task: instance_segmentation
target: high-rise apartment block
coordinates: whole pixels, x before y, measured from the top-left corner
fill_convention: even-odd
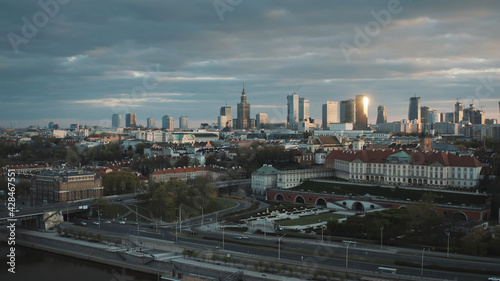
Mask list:
[[[182,130],[187,130],[189,128],[188,123],[188,117],[186,116],[181,116],[179,119],[179,128]]]
[[[166,115],[162,117],[162,129],[169,130],[174,130],[174,118],[168,115]]]
[[[356,113],[355,100],[351,99],[349,100],[342,101],[341,100],[339,109],[340,115],[340,123],[355,123]]]
[[[152,117],[148,117],[147,120],[147,128],[155,128],[156,126],[156,120]]]
[[[355,117],[354,128],[357,129],[366,129],[368,126],[368,110],[369,100],[367,96],[365,95],[356,95],[355,104]]]
[[[121,127],[121,115],[119,114],[113,114],[112,117],[112,128],[116,128]]]
[[[455,114],[454,118],[454,123],[459,123],[463,120],[464,114],[463,109],[464,111],[464,108],[463,103],[461,103],[457,101],[455,104],[455,111],[454,109]]]
[[[218,118],[222,120],[227,120],[222,123],[221,125],[219,121],[219,128],[223,128],[227,126],[228,127],[232,127],[232,112],[231,107],[230,107],[226,105],[220,108],[220,116],[226,118]]]
[[[137,117],[135,113],[130,113],[126,114],[126,127],[137,127]]]
[[[426,106],[421,106],[420,109],[420,115],[421,113],[420,122],[423,123],[430,123],[427,120],[428,114],[432,109],[430,107]]]
[[[377,122],[375,123],[380,124],[387,123],[387,112],[385,106],[381,105],[379,105],[377,111]]]
[[[299,122],[302,121],[308,120],[310,116],[309,111],[310,101],[307,99],[300,97],[299,100]]]
[[[300,96],[296,94],[292,94],[287,96],[287,123],[291,125],[296,124],[299,122],[299,104]]]
[[[256,116],[256,124],[255,124],[258,129],[262,129],[266,127],[269,123],[268,114],[264,113],[258,113]]]
[[[331,123],[338,123],[338,103],[335,101],[327,101],[326,103],[322,105],[322,128],[325,129],[329,129]]]
[[[413,96],[415,97],[410,97],[409,107],[408,116],[408,120],[418,120],[420,123],[421,119],[421,109],[420,104],[421,98],[419,97]]]

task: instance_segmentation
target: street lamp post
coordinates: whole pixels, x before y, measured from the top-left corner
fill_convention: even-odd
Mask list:
[[[222,241],[223,245],[222,243],[222,248],[224,251],[225,247],[225,228],[226,227],[222,226],[223,237]]]
[[[286,234],[287,233],[283,234],[280,238],[279,236],[278,243],[278,260],[280,260],[280,252],[281,240]]]
[[[138,216],[137,205],[135,205],[136,209],[136,221],[137,229],[137,233],[138,237],[140,235],[139,233],[139,229]]]
[[[356,242],[350,241],[345,241],[347,242],[346,251],[346,270],[348,267],[348,252],[349,246],[351,243],[356,244]]]
[[[182,232],[181,223],[182,223],[181,216],[181,206],[183,205],[179,205],[179,223],[180,221],[179,226],[179,230],[180,234]]]
[[[448,232],[447,234],[448,238],[447,245],[447,258],[449,258],[449,254],[450,240],[450,236],[451,232]]]
[[[200,207],[202,212],[201,222],[201,226],[203,229],[203,223],[204,215],[204,211],[203,207]]]
[[[423,265],[424,261],[424,254],[425,248],[422,249],[421,265],[421,276],[423,279],[423,269],[424,263]]]
[[[98,209],[98,224],[99,230],[101,228],[100,221],[101,214],[100,211],[100,206]]]
[[[267,223],[266,224],[267,220],[268,219],[264,218],[264,239],[266,239],[266,235],[267,231],[266,229]]]
[[[383,226],[379,229],[381,230],[381,234],[380,247],[381,251],[383,248],[383,231],[384,227]]]
[[[324,226],[322,226],[321,229],[321,242],[323,245],[324,242],[324,238],[323,240],[324,235],[323,237]]]

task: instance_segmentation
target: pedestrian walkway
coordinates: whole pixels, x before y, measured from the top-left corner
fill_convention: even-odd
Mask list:
[[[244,275],[262,279],[269,280],[286,280],[299,281],[304,280],[287,276],[281,276],[273,274],[259,272],[233,267],[219,265],[212,263],[208,263],[196,261],[197,260],[187,259],[182,257],[174,260],[178,262],[201,268],[212,269],[219,271],[226,272],[235,273],[239,271],[242,271]]]
[[[152,219],[143,215],[138,212],[137,212],[127,205],[124,204],[123,206],[125,206],[130,212],[126,213],[128,214],[122,217],[124,217],[128,216],[130,213],[134,213],[139,217],[140,217],[149,221],[154,221],[154,219]]]

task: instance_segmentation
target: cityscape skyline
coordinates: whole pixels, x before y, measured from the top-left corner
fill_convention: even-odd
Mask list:
[[[0,115],[0,126],[8,128],[13,120],[19,128],[31,125],[46,126],[51,121],[65,127],[75,123],[111,127],[110,115],[121,114],[123,124],[127,113],[136,112],[139,124],[146,125],[146,118],[153,117],[158,120],[166,113],[177,118],[188,115],[191,128],[203,122],[216,124],[219,109],[225,102],[236,111],[242,81],[246,83],[247,98],[251,106],[250,119],[258,113],[266,113],[270,122],[284,122],[287,117],[287,105],[282,101],[300,86],[297,94],[309,100],[311,117],[321,124],[322,105],[326,102],[352,99],[359,94],[369,97],[368,123],[375,124],[379,105],[386,106],[388,122],[407,118],[408,98],[415,95],[421,98],[421,104],[439,112],[453,112],[457,97],[466,108],[473,100],[477,108],[484,107],[485,118],[499,118],[497,107],[500,77],[498,45],[500,37],[495,31],[499,23],[500,3],[486,0],[481,5],[459,0],[452,6],[427,2],[402,2],[390,10],[387,1],[367,1],[356,3],[289,3],[285,6],[261,1],[243,2],[221,16],[209,0],[197,4],[174,1],[166,3],[154,1],[122,3],[120,10],[97,1],[93,6],[75,2],[60,5],[57,12],[29,36],[25,36],[29,26],[34,26],[33,15],[44,11],[36,2],[26,3],[6,2],[2,14],[3,24],[0,28],[4,35],[0,40],[0,84],[3,109]],[[89,15],[94,5],[108,12]]]

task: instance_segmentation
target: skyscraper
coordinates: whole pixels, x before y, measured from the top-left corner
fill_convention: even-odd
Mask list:
[[[365,95],[356,95],[355,106],[355,119],[354,128],[357,129],[366,129],[368,126],[368,109],[369,101],[367,96]]]
[[[427,115],[426,122],[431,124],[441,122],[441,115],[435,110],[430,110]]]
[[[356,113],[355,100],[351,99],[349,100],[341,101],[339,110],[340,112],[340,123],[355,123],[356,115]]]
[[[186,116],[181,116],[179,119],[179,128],[182,130],[187,130],[188,128],[188,117]]]
[[[287,96],[287,107],[288,111],[287,118],[287,123],[291,125],[296,124],[299,122],[299,104],[300,96],[296,94],[292,94]]]
[[[426,106],[422,106],[420,107],[421,117],[420,122],[423,123],[432,123],[427,121],[427,120],[429,112],[432,110],[430,107]]]
[[[112,117],[112,128],[116,128],[121,127],[121,115],[119,114],[113,114]]]
[[[137,127],[137,117],[135,113],[130,113],[126,114],[126,127]]]
[[[454,123],[459,123],[463,120],[464,114],[463,112],[464,108],[463,103],[458,102],[458,99],[457,102],[455,104],[455,111],[454,109],[455,114],[454,119]]]
[[[381,105],[379,105],[377,111],[377,119],[376,124],[380,124],[387,123],[387,112],[385,106]]]
[[[219,128],[223,128],[227,125],[228,127],[232,127],[232,112],[231,107],[228,107],[227,105],[220,108],[220,115],[221,117],[224,116],[226,121],[223,122],[223,124],[219,124]],[[222,119],[224,119],[223,117]]]
[[[237,121],[236,128],[239,129],[246,129],[250,127],[251,126],[250,121],[250,105],[247,101],[246,92],[245,94],[244,83],[243,85],[243,89],[241,97],[241,102],[237,104]]]
[[[264,113],[258,113],[256,116],[256,127],[259,129],[265,128],[268,124],[269,123],[268,114]]]
[[[153,117],[148,117],[147,120],[147,128],[154,128],[156,127],[155,120]]]
[[[420,123],[421,119],[421,113],[420,102],[421,98],[419,97],[413,96],[415,97],[410,97],[409,108],[408,114],[408,118],[410,121],[413,120],[418,120]]]
[[[299,117],[298,115],[299,122],[304,120],[309,119],[310,115],[309,114],[309,107],[310,103],[309,100],[301,97],[299,97]]]
[[[327,101],[326,103],[322,105],[322,128],[325,129],[329,129],[331,123],[338,123],[338,103],[335,101]]]
[[[168,115],[166,115],[162,117],[162,129],[169,130],[174,130],[174,118]]]

